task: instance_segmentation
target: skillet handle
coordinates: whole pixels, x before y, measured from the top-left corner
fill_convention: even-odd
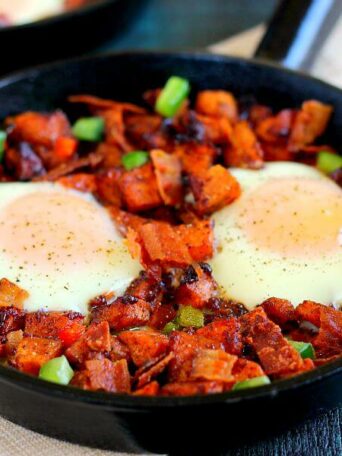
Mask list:
[[[276,61],[290,68],[297,69],[308,70],[313,62],[315,57],[329,34],[342,11],[342,0],[281,0],[268,25],[267,30],[258,47],[254,57]]]

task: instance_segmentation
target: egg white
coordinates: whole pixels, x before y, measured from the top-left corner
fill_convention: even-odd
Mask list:
[[[0,183],[0,278],[5,277],[27,291],[29,295],[23,306],[29,312],[40,310],[57,311],[77,311],[83,314],[87,313],[89,300],[100,294],[111,292],[119,296],[141,269],[139,263],[132,259],[124,242],[106,211],[92,196],[51,183]]]
[[[3,14],[10,19],[11,22],[18,25],[27,23],[63,12],[64,4],[64,0],[0,0],[0,14]]]
[[[279,162],[266,164],[265,168],[259,171],[239,169],[230,170],[240,183],[243,191],[241,197],[232,204],[212,215],[216,225],[214,229],[217,246],[217,250],[211,262],[214,276],[227,297],[243,303],[251,309],[270,297],[288,298],[295,306],[307,298],[325,304],[341,305],[342,300],[342,258],[341,235],[342,224],[332,235],[333,239],[324,239],[325,233],[319,233],[312,243],[291,240],[289,251],[286,250],[286,241],[280,236],[285,233],[285,239],[288,220],[295,215],[298,221],[298,228],[308,222],[302,216],[303,208],[300,203],[304,197],[304,204],[317,207],[317,214],[311,221],[315,223],[330,223],[328,218],[332,216],[324,207],[325,201],[318,196],[325,193],[332,196],[333,204],[339,219],[342,219],[342,191],[336,184],[312,167],[297,163]],[[262,247],[256,245],[246,233],[246,226],[243,220],[246,215],[246,203],[254,193],[264,188],[267,195],[267,185],[271,187],[265,205],[276,219],[280,234],[267,234],[270,238]],[[300,190],[297,196],[290,201],[286,201],[286,186],[283,194],[272,194],[271,189],[279,183],[287,183],[287,179],[290,186],[297,182]],[[263,220],[253,220],[254,207],[247,206],[249,221],[263,224]],[[325,252],[321,250],[327,241],[336,243],[334,249]],[[279,249],[267,248],[268,241],[272,248],[279,242]],[[289,214],[285,211],[293,206],[295,213]],[[297,249],[293,253],[293,245]]]

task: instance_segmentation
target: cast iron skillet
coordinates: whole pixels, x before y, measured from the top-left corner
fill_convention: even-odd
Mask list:
[[[129,22],[137,13],[145,0],[94,0],[90,4],[62,14],[56,15],[46,19],[22,25],[0,28],[0,39],[1,53],[0,74],[4,74],[14,70],[35,64],[52,61],[58,59],[68,57],[94,49],[104,39],[122,32]]]
[[[281,427],[292,425],[302,418],[342,402],[342,359],[301,376],[252,390],[199,397],[167,398],[148,398],[87,392],[68,387],[59,387],[22,374],[16,371],[0,367],[0,413],[12,421],[42,433],[93,446],[130,451],[150,450],[154,452],[194,454],[214,454],[256,436],[278,431]],[[342,91],[312,78],[261,62],[201,54],[125,53],[69,61],[33,69],[0,81],[0,118],[29,109],[48,110],[65,105],[68,94],[84,93],[140,103],[143,90],[163,85],[168,76],[175,74],[190,79],[193,93],[206,88],[228,89],[240,97],[253,96],[260,102],[272,105],[276,109],[298,106],[303,100],[314,98],[335,106],[334,115],[327,134],[327,141],[338,148],[342,142]]]

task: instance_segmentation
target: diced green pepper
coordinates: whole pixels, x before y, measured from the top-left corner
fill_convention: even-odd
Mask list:
[[[166,324],[163,329],[163,333],[168,334],[175,330],[179,329],[179,327],[177,323],[171,321]]]
[[[320,151],[317,157],[317,168],[324,173],[329,174],[338,169],[342,167],[342,157],[336,154],[326,151]]]
[[[127,171],[129,171],[133,169],[141,166],[148,162],[149,158],[149,156],[148,152],[144,151],[133,151],[124,155],[121,160],[124,167]]]
[[[57,358],[52,359],[43,365],[40,370],[39,374],[39,378],[51,382],[63,385],[68,385],[74,374],[74,373],[66,357],[64,355]]]
[[[312,359],[315,359],[315,352],[314,348],[311,343],[301,342],[289,340],[288,342],[296,349],[303,359],[309,358]]]
[[[155,108],[156,112],[160,114],[165,117],[173,117],[177,113],[181,106],[183,102],[187,97],[190,91],[190,86],[189,81],[180,77],[176,76],[172,76],[167,80],[166,84],[159,95],[156,101]]]
[[[179,309],[176,321],[181,327],[195,327],[199,328],[204,326],[204,315],[202,311],[198,309],[191,306],[183,306]]]
[[[256,377],[236,383],[233,387],[232,390],[238,390],[252,388],[270,384],[271,383],[268,377],[266,376],[259,376],[261,377]]]
[[[0,129],[0,162],[2,161],[4,152],[5,150],[5,143],[7,136],[5,131],[1,131]]]
[[[80,140],[91,142],[100,142],[103,136],[105,126],[103,118],[99,117],[88,117],[86,118],[82,118],[78,119],[72,128],[73,135]]]

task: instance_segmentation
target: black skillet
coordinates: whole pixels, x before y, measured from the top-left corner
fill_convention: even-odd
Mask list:
[[[130,20],[136,15],[145,0],[92,0],[88,5],[45,19],[22,25],[0,28],[0,45],[1,49],[0,74],[4,74],[17,69],[36,64],[77,55],[95,48],[99,43],[110,36],[121,33],[125,28]]]
[[[199,397],[168,398],[164,397],[148,398],[87,392],[73,388],[56,386],[22,374],[14,370],[0,367],[0,413],[10,420],[38,432],[87,445],[130,452],[149,451],[165,453],[214,455],[252,439],[259,438],[296,424],[300,420],[342,402],[342,359],[300,376],[252,390]],[[0,118],[29,109],[48,110],[65,105],[66,96],[75,93],[88,93],[100,96],[141,103],[141,94],[146,89],[161,86],[171,74],[181,75],[191,80],[192,92],[206,88],[227,88],[240,97],[253,96],[260,102],[272,105],[276,109],[300,105],[303,100],[314,98],[335,105],[334,115],[327,134],[327,141],[339,149],[342,142],[342,91],[310,77],[283,69],[277,66],[255,61],[193,53],[189,54],[141,53],[118,54],[70,61],[33,69],[0,81]]]

